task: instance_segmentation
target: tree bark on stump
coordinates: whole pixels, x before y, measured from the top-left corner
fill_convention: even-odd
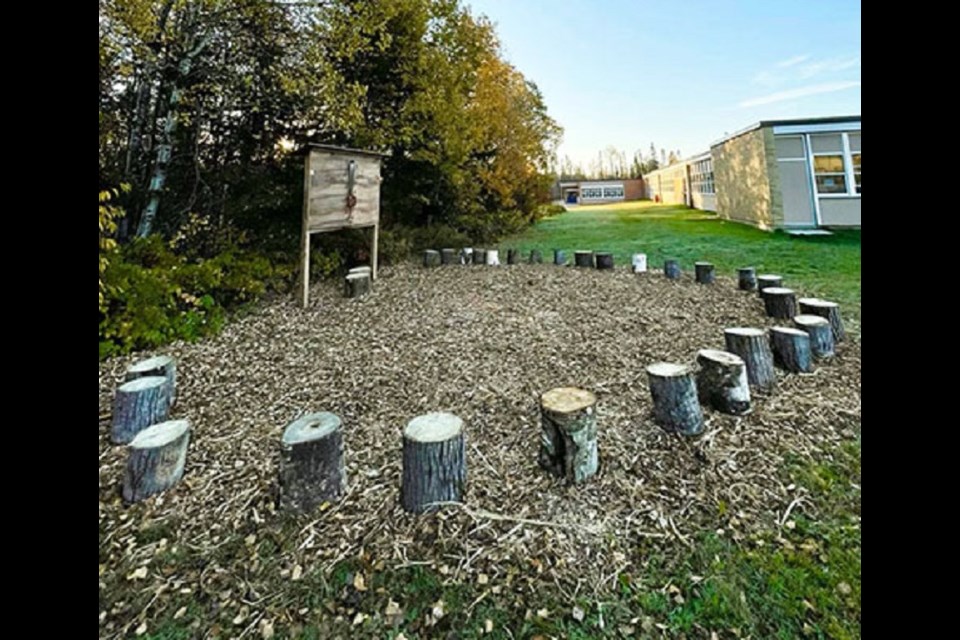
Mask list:
[[[592,268],[594,265],[594,255],[592,251],[579,250],[574,252],[574,262],[577,267],[586,268]]]
[[[754,267],[744,267],[738,269],[738,289],[745,291],[752,291],[757,288],[757,277]]]
[[[535,249],[530,251],[529,260],[529,264],[542,264],[543,260],[541,251]]]
[[[609,252],[596,252],[595,257],[596,268],[599,270],[610,270],[614,269],[615,262],[613,254]]]
[[[289,424],[284,431],[281,441],[281,459],[279,475],[280,493],[280,507],[288,511],[302,513],[312,511],[324,502],[333,502],[343,495],[346,489],[346,477],[341,418],[325,411],[304,416]]]
[[[835,344],[845,339],[845,331],[838,303],[816,298],[801,298],[799,302],[800,314],[817,315],[825,318],[830,322],[832,329]]]
[[[423,257],[423,267],[432,267],[440,265],[440,259],[441,257],[439,252],[435,250],[425,250]]]
[[[771,327],[770,332],[772,349],[775,363],[785,370],[796,373],[809,372],[813,370],[812,363],[811,342],[808,334],[804,331],[798,329],[786,327]]]
[[[125,373],[125,381],[131,381],[143,377],[157,376],[166,378],[169,386],[170,402],[170,407],[174,406],[176,399],[176,380],[177,376],[176,359],[171,356],[161,355],[142,360],[130,366]]]
[[[751,409],[751,403],[746,364],[742,358],[730,352],[712,349],[705,349],[698,352],[697,361],[700,367],[696,377],[699,401],[723,413],[738,415],[746,413]]]
[[[554,249],[553,253],[554,255],[554,264],[560,266],[566,266],[566,254],[564,250]]]
[[[541,466],[553,474],[564,479],[570,484],[579,484],[596,474],[599,465],[597,441],[597,428],[595,408],[596,398],[594,394],[586,390],[573,387],[562,387],[549,390],[540,396],[541,419],[541,443],[538,459]]]
[[[491,266],[500,266],[499,255],[499,251],[496,249],[489,249],[486,252],[485,260],[486,258],[486,265]]]
[[[129,446],[129,455],[124,477],[122,495],[127,502],[137,502],[172,487],[182,478],[190,436],[190,428],[187,420],[172,420],[153,425],[138,433]]]
[[[654,419],[666,431],[680,433],[684,435],[696,435],[702,432],[704,427],[703,416],[698,397],[697,388],[692,367],[672,363],[660,362],[649,365],[646,369],[651,394],[654,406]]]
[[[782,276],[771,274],[764,274],[756,277],[758,295],[762,296],[765,288],[772,287],[782,287]]]
[[[346,275],[345,280],[344,295],[348,298],[356,298],[361,297],[369,293],[370,288],[371,278],[369,274],[361,273],[354,273]]]
[[[372,271],[371,267],[366,265],[350,268],[347,275],[354,274],[364,274],[368,276],[372,277]]]
[[[810,336],[811,350],[814,357],[819,358],[823,358],[832,357],[835,353],[835,347],[832,327],[830,323],[827,319],[817,315],[799,315],[794,317],[794,323],[797,328],[805,331]]]
[[[507,265],[515,265],[519,263],[520,259],[520,253],[518,249],[508,249],[507,254]]]
[[[441,265],[454,265],[459,263],[458,255],[456,250],[452,248],[445,248],[441,250]]]
[[[460,263],[463,265],[468,265],[472,264],[473,255],[473,249],[468,247],[466,248],[462,248],[460,252]]]
[[[781,319],[792,319],[797,313],[797,301],[795,292],[793,290],[781,287],[768,287],[762,291],[762,298],[764,303],[766,315],[769,317]]]
[[[631,264],[633,273],[642,273],[647,271],[647,258],[646,254],[642,253],[637,253],[632,255]]]
[[[760,329],[743,327],[725,329],[724,333],[726,350],[740,357],[746,364],[749,384],[755,387],[769,389],[775,386],[776,378],[770,344],[765,331]]]
[[[434,508],[432,503],[445,502],[461,502],[467,475],[465,440],[462,420],[457,416],[447,413],[429,413],[415,418],[408,423],[403,434],[403,470],[401,494],[401,504],[407,512],[420,513]]]
[[[484,249],[474,248],[472,256],[474,265],[486,265],[486,257],[487,251]]]
[[[664,266],[664,275],[669,279],[678,279],[681,275],[681,269],[677,260],[670,259],[665,261]]]
[[[695,279],[697,283],[704,284],[712,284],[715,280],[715,269],[713,264],[708,262],[700,261],[695,263]]]
[[[114,400],[111,434],[112,441],[118,444],[131,442],[139,432],[150,426],[167,420],[170,406],[170,394],[169,379],[159,376],[148,376],[126,382],[118,387]]]

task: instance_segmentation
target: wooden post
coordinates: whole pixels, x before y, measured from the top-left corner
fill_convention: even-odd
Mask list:
[[[344,295],[348,298],[356,298],[361,297],[369,293],[371,280],[370,275],[363,273],[355,273],[353,274],[348,274],[345,279]]]
[[[128,502],[136,502],[172,487],[182,478],[190,435],[189,423],[185,420],[172,420],[155,424],[138,433],[129,445],[129,455],[123,481],[122,496]]]
[[[664,275],[669,279],[678,279],[681,275],[681,271],[678,260],[673,259],[669,259],[664,262]]]
[[[826,318],[830,322],[832,329],[835,343],[845,340],[845,331],[839,307],[837,303],[817,298],[802,298],[798,301],[801,314],[816,315]]]
[[[498,249],[488,249],[486,251],[485,262],[487,266],[500,266],[499,253]]]
[[[161,355],[142,360],[128,367],[125,373],[125,381],[131,381],[142,377],[159,376],[167,379],[170,398],[170,407],[174,406],[176,397],[176,362],[175,358],[165,355]]]
[[[699,261],[695,263],[695,279],[697,283],[704,284],[712,284],[715,280],[715,269],[713,264],[708,262]]]
[[[441,250],[441,264],[446,265],[453,265],[459,262],[458,256],[456,250],[452,248],[445,248]]]
[[[519,263],[520,258],[520,254],[518,249],[508,249],[507,254],[507,265],[515,265]]]
[[[564,250],[555,249],[553,250],[554,258],[554,264],[560,266],[566,266],[566,255]]]
[[[782,368],[793,373],[809,372],[813,370],[810,339],[806,332],[798,329],[786,327],[771,327],[770,332],[771,344],[775,363]]]
[[[776,385],[776,377],[770,345],[765,331],[761,329],[742,327],[724,329],[726,350],[737,355],[745,361],[749,384],[762,389],[770,389]]]
[[[378,266],[379,262],[378,255],[379,229],[379,223],[374,223],[372,230],[372,235],[371,268],[372,269],[371,276],[371,280],[376,281],[378,277]]]
[[[138,433],[151,425],[167,420],[170,404],[170,390],[168,378],[158,376],[149,376],[132,380],[119,386],[115,394],[111,434],[111,438],[114,443],[130,443]]]
[[[472,255],[472,260],[474,265],[484,265],[486,262],[486,250],[479,248],[474,248]]]
[[[664,362],[659,362],[648,366],[646,370],[654,406],[654,419],[665,430],[686,435],[698,435],[704,428],[702,411],[698,399],[697,388],[692,368],[688,366]]]
[[[745,291],[753,291],[757,286],[757,277],[754,267],[744,267],[738,269],[738,289]]]
[[[542,264],[543,260],[542,255],[540,250],[534,249],[530,251],[529,260],[529,264]]]
[[[423,256],[423,267],[432,267],[440,265],[440,259],[441,257],[439,252],[431,249],[432,250],[425,250]]]
[[[412,419],[403,431],[403,471],[401,495],[402,506],[408,512],[421,513],[432,508],[433,503],[462,501],[467,471],[463,421],[457,416],[447,413],[431,413]]]
[[[782,276],[771,274],[764,274],[756,277],[757,285],[758,295],[762,296],[764,289],[770,287],[782,287]]]
[[[594,255],[592,251],[582,250],[578,250],[574,252],[574,260],[575,266],[583,268],[587,267],[592,268],[594,265]]]
[[[647,271],[647,258],[646,254],[642,253],[637,253],[632,255],[631,264],[633,273],[642,273]]]
[[[461,248],[460,255],[460,263],[463,265],[468,265],[472,264],[473,260],[473,249],[469,247]]]
[[[810,336],[810,341],[811,351],[814,357],[821,358],[832,357],[835,353],[835,347],[833,333],[830,322],[826,318],[816,315],[799,315],[794,317],[794,323],[797,328],[805,331]]]
[[[569,484],[580,484],[595,474],[598,469],[597,427],[595,410],[596,398],[594,394],[586,390],[573,387],[562,387],[549,390],[540,397],[541,421],[541,443],[538,459],[540,465],[558,477],[565,478]]]
[[[746,413],[750,410],[751,402],[746,365],[742,358],[730,352],[712,349],[705,349],[698,352],[697,361],[700,366],[696,376],[698,395],[701,402],[710,406],[720,412],[737,415]]]
[[[310,272],[310,245],[309,212],[309,195],[311,183],[311,155],[308,151],[304,165],[304,176],[303,187],[304,199],[302,211],[301,240],[301,275],[300,279],[301,291],[301,307],[306,308],[309,302]]]
[[[797,299],[794,291],[790,289],[781,287],[766,287],[761,294],[764,303],[766,316],[781,319],[790,319],[797,315]]]
[[[324,502],[333,502],[346,491],[346,474],[344,462],[344,451],[341,419],[329,412],[320,412],[304,416],[289,424],[284,431],[281,441],[281,458],[279,476],[281,509],[302,513],[312,511]]]
[[[615,264],[614,255],[609,252],[598,252],[595,254],[596,268],[599,270],[612,270]]]

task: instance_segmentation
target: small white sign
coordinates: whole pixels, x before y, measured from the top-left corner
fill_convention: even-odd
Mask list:
[[[632,255],[632,269],[634,273],[642,273],[647,271],[647,258],[646,254],[642,253],[638,253]]]
[[[488,249],[486,253],[486,264],[489,266],[499,266],[500,264],[498,250],[494,250]]]

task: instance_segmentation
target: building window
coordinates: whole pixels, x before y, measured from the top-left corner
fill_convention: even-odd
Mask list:
[[[861,156],[860,152],[852,153],[852,162],[855,185],[855,190],[857,194],[861,194]]]
[[[624,198],[624,191],[623,187],[615,186],[617,187],[603,187],[603,198]]]
[[[846,175],[844,165],[844,158],[842,154],[814,155],[814,173],[818,194],[843,194],[847,193]]]
[[[707,158],[693,163],[691,171],[691,181],[694,192],[702,194],[715,194],[713,170],[711,158]]]

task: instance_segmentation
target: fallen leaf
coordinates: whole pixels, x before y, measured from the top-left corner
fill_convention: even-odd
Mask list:
[[[299,581],[302,576],[303,570],[301,566],[298,564],[293,567],[291,574],[291,579],[294,581]]]
[[[432,607],[431,613],[434,618],[438,620],[442,618],[445,614],[444,609],[444,604],[442,600],[438,600]]]
[[[494,629],[494,624],[492,620],[490,619],[486,619],[484,623],[484,628],[486,633],[492,633],[493,629]]]
[[[147,623],[148,622],[144,621],[136,628],[135,632],[137,636],[141,636],[145,634],[147,630]]]
[[[585,616],[585,612],[582,608],[578,606],[574,606],[572,610],[572,617],[578,622],[582,622]]]
[[[385,610],[385,616],[398,616],[403,614],[402,610],[397,602],[391,599],[390,599],[387,606]]]
[[[275,633],[274,626],[271,620],[262,619],[260,623],[260,633],[262,640],[270,640],[274,637]]]
[[[545,618],[544,619],[548,618],[550,611],[546,608],[542,608],[537,611],[536,615],[541,618]]]
[[[138,580],[146,578],[148,573],[148,570],[146,566],[141,566],[136,569],[130,574],[127,577],[128,580]]]
[[[489,581],[489,578],[487,574],[482,573],[478,575],[477,580],[478,584],[482,585],[486,585]]]
[[[359,611],[355,616],[352,623],[355,626],[362,624],[368,617],[367,615]]]
[[[367,590],[367,588],[363,574],[358,571],[354,576],[353,585],[356,590],[362,592]]]
[[[175,619],[180,619],[186,614],[187,608],[184,606],[178,609],[175,613],[173,617]]]
[[[846,596],[852,594],[852,588],[847,582],[841,582],[837,585],[837,589],[842,595]]]

